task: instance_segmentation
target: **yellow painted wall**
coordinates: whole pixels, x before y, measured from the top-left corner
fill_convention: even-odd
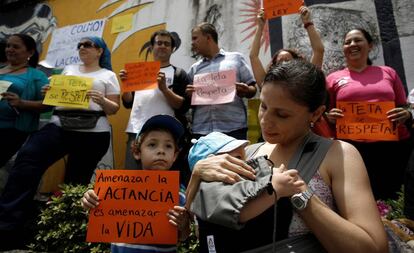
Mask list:
[[[47,2],[52,7],[54,16],[57,17],[59,27],[86,22],[90,20],[105,18],[123,2],[116,3],[98,12],[95,11],[106,1],[102,0],[51,0]],[[154,31],[165,28],[165,25],[161,25],[152,27],[136,33],[130,37],[113,52],[112,59],[113,71],[117,73],[122,69],[125,63],[145,60],[144,58],[140,58],[138,52],[141,47],[149,38]],[[124,160],[126,137],[125,130],[130,111],[122,107],[117,114],[109,117],[111,123],[113,128],[113,134],[115,158],[115,168],[122,168],[124,165]],[[103,37],[110,49],[111,49],[116,37],[110,31],[112,21],[110,18],[106,23]],[[141,7],[133,8],[117,15],[138,12]],[[42,59],[46,56],[47,48],[50,41],[50,36],[44,47]]]
[[[53,14],[57,19],[57,28],[63,27],[69,25],[86,22],[92,20],[105,18],[125,1],[120,1],[107,7],[99,12],[95,11],[107,0],[51,0],[47,2],[53,10]],[[145,53],[139,58],[139,50],[145,42],[149,40],[151,34],[157,30],[161,29],[165,29],[165,24],[154,26],[134,34],[126,40],[112,54],[112,62],[113,70],[116,74],[122,69],[125,63],[129,62],[144,61]],[[126,145],[127,137],[125,131],[129,116],[130,111],[121,106],[121,108],[116,115],[109,117],[113,130],[113,146],[115,163],[113,168],[122,169],[124,166],[124,160],[126,149]],[[57,190],[57,185],[63,181],[63,173],[64,163],[61,161],[48,170],[43,179],[43,183],[42,192],[47,192]],[[111,34],[111,27],[112,21],[110,19],[106,21],[103,37],[111,50],[117,34]],[[44,44],[41,59],[45,58],[47,53],[47,49],[52,36],[49,36],[48,40]],[[117,15],[123,15],[129,13],[136,13],[144,6],[140,6],[128,10]]]

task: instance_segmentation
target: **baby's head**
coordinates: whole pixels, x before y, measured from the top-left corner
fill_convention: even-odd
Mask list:
[[[222,133],[218,132],[213,132],[209,134],[196,140],[194,144],[190,150],[188,155],[188,159],[190,170],[193,170],[194,165],[200,160],[204,159],[210,155],[214,155],[226,153],[234,157],[244,160],[245,158],[245,152],[244,148],[250,143],[246,140],[239,140]]]
[[[133,150],[134,158],[140,161],[143,169],[146,170],[169,170],[177,157],[179,150],[178,144],[180,139],[184,133],[184,129],[181,123],[173,117],[168,115],[156,115],[146,121],[137,137]]]

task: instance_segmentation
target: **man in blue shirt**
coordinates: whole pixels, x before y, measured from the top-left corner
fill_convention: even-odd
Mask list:
[[[255,85],[256,83],[251,70],[243,56],[237,52],[227,52],[219,48],[218,43],[218,35],[214,25],[207,23],[201,23],[192,29],[192,50],[203,58],[192,65],[188,73],[190,80],[194,81],[194,76],[198,74],[213,73],[229,70],[235,70],[236,74],[236,96],[232,102],[223,104],[205,105],[197,105],[193,106],[193,114],[192,131],[195,138],[206,135],[214,131],[221,132],[238,139],[247,139],[247,116],[246,107],[242,98],[251,98],[255,95],[257,90]],[[186,90],[187,94],[191,96],[195,89],[194,85],[188,85]]]

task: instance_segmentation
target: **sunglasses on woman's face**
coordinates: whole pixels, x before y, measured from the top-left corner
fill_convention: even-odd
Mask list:
[[[77,47],[78,51],[81,47],[86,48],[91,48],[96,47],[94,43],[90,41],[84,41],[86,42],[82,42],[78,43]]]

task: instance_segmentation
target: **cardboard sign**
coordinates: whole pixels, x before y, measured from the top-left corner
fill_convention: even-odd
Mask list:
[[[236,80],[236,70],[227,70],[218,72],[210,73],[199,74],[194,76],[193,84],[195,88],[195,90],[192,95],[191,105],[205,105],[220,104],[229,103],[233,101],[236,94],[236,88],[235,84]]]
[[[115,17],[112,19],[112,23],[111,32],[113,34],[122,32],[130,30],[132,27],[133,14],[132,13],[121,16]]]
[[[338,139],[363,140],[378,140],[382,141],[391,140],[398,140],[398,133],[396,125],[391,122],[387,117],[386,112],[396,107],[394,101],[378,102],[351,101],[349,102],[337,101],[337,107],[343,111],[344,117],[336,120],[336,133]]]
[[[263,0],[263,4],[265,12],[266,19],[270,19],[299,12],[299,8],[303,5],[303,0]]]
[[[160,70],[160,62],[145,62],[129,63],[125,64],[125,69],[127,72],[127,80],[122,81],[122,92],[142,90],[153,89],[158,87],[157,78],[158,73]]]
[[[47,92],[43,101],[43,104],[57,106],[61,106],[73,108],[83,108],[87,109],[89,106],[89,97],[87,96],[87,92],[92,89],[93,82],[93,78],[65,75],[52,75],[50,82],[50,88]]]
[[[97,170],[94,190],[99,197],[100,201],[99,206],[90,210],[87,234],[87,241],[92,242],[117,242],[147,244],[177,244],[177,228],[169,223],[166,215],[168,210],[179,204],[179,171],[173,171],[129,170]]]
[[[1,80],[0,81],[0,100],[2,99],[2,95],[1,94],[5,92],[7,92],[8,88],[11,86],[12,82]]]

